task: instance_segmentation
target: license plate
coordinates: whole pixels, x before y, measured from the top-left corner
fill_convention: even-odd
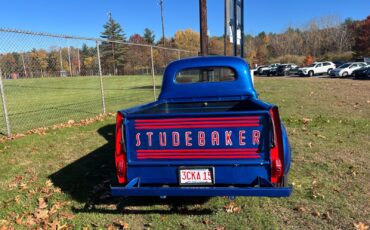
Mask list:
[[[210,168],[181,168],[179,169],[179,173],[180,185],[205,185],[214,184],[214,172],[212,167]]]

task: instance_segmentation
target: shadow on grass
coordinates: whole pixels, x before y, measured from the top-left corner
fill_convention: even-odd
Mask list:
[[[194,209],[188,209],[187,205],[200,205],[206,202],[210,198],[198,197],[170,197],[164,200],[156,197],[119,197],[112,197],[110,191],[110,185],[116,184],[116,179],[114,157],[114,135],[115,125],[108,125],[99,129],[98,133],[106,139],[108,143],[89,153],[77,160],[62,168],[56,172],[49,176],[55,186],[59,187],[63,192],[69,195],[74,200],[86,205],[82,208],[73,208],[73,212],[111,213],[138,214],[149,214],[153,213],[162,214],[172,214],[174,213],[188,215],[207,215],[212,213],[211,209],[198,208]]]

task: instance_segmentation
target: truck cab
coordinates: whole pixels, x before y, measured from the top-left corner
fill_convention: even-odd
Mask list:
[[[113,196],[221,196],[253,196],[286,197],[290,195],[292,190],[287,183],[290,164],[291,152],[285,127],[281,122],[277,106],[259,100],[253,86],[248,65],[244,60],[236,57],[197,57],[179,60],[169,64],[164,73],[161,94],[156,102],[118,111],[116,121],[115,157],[118,185],[111,187]]]

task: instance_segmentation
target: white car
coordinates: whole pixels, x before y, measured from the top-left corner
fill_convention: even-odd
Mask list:
[[[368,65],[364,62],[348,62],[350,63],[346,63],[338,67],[330,72],[330,76],[341,77],[346,77],[350,75],[352,75],[353,71],[359,69],[363,67],[365,67]]]
[[[336,67],[334,63],[327,61],[325,62],[316,62],[306,67],[301,68],[298,70],[298,74],[302,76],[307,76],[311,77],[315,75],[323,74],[327,74]]]

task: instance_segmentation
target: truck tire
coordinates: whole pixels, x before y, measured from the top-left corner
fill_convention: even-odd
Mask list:
[[[314,76],[314,72],[312,70],[308,72],[308,75],[309,77],[313,77]]]

